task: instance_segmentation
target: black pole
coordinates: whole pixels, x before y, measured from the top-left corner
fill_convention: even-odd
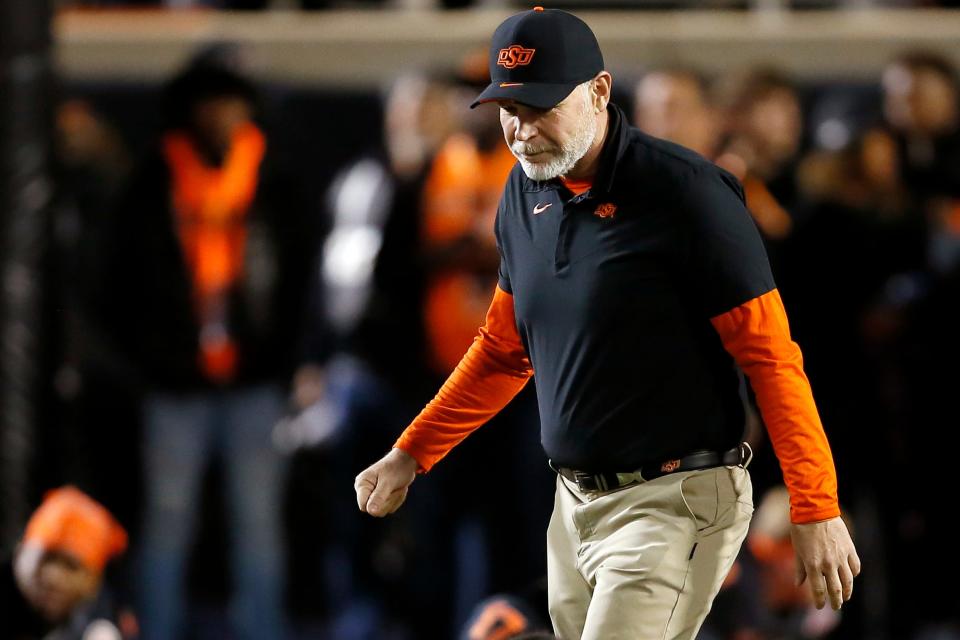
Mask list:
[[[50,171],[51,130],[52,124],[51,0],[3,0],[0,4],[0,557],[7,553],[21,533],[33,499],[32,490],[36,436],[36,404],[39,380],[41,333],[42,258],[44,254],[46,219],[53,192]]]

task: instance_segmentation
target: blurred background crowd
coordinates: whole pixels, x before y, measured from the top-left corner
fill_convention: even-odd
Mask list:
[[[241,44],[203,46],[162,82],[98,82],[64,79],[51,85],[49,190],[35,231],[6,222],[4,243],[40,238],[33,339],[32,389],[4,387],[4,538],[0,543],[0,638],[34,638],[29,629],[83,629],[97,615],[116,624],[117,634],[90,638],[489,640],[546,630],[544,533],[551,510],[554,477],[540,448],[533,385],[413,487],[407,505],[381,521],[358,513],[352,478],[385,451],[458,361],[482,322],[496,282],[498,258],[491,225],[504,179],[512,165],[493,105],[465,108],[487,80],[486,50],[465,48],[454,64],[408,68],[378,91],[258,81]],[[748,426],[757,509],[750,535],[700,638],[739,640],[822,638],[960,639],[949,496],[958,436],[956,406],[960,278],[960,77],[951,60],[935,49],[904,50],[869,80],[800,77],[762,63],[717,74],[686,65],[614,74],[615,99],[645,132],[686,145],[734,173],[745,186],[748,207],[762,233],[838,465],[841,500],[865,565],[853,601],[839,613],[814,609],[795,585],[785,493],[774,457],[755,411]],[[27,291],[6,266],[3,310],[8,323]],[[169,2],[141,4],[261,8],[282,2]],[[7,329],[4,366],[14,370]],[[11,56],[5,83],[22,69]]]

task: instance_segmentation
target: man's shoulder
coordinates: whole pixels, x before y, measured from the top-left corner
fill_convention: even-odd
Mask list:
[[[632,126],[628,132],[627,149],[621,161],[621,166],[625,163],[629,169],[630,180],[635,180],[638,176],[645,182],[654,184],[663,189],[681,189],[693,179],[700,176],[724,172],[721,168],[694,151],[681,145],[650,135]]]

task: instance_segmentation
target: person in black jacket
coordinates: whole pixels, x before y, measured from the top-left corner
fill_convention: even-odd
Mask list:
[[[257,97],[251,83],[226,63],[211,57],[199,59],[168,85],[165,93],[167,125],[155,149],[135,172],[109,237],[104,318],[144,386],[145,517],[139,570],[145,639],[178,638],[185,613],[181,595],[205,466],[215,455],[221,458],[224,480],[234,586],[230,611],[238,637],[265,640],[285,637],[282,596],[285,583],[283,541],[280,528],[284,463],[271,444],[271,429],[287,408],[284,389],[296,365],[308,273],[315,244],[297,183],[276,164],[269,139],[256,122]]]

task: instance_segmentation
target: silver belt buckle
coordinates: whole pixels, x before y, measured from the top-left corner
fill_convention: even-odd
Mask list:
[[[741,462],[739,466],[746,469],[752,461],[753,457],[753,453],[752,448],[748,442],[744,441],[739,446],[741,454]]]
[[[590,489],[584,487],[582,481],[590,478],[594,478],[594,476],[585,472],[574,470],[573,473],[575,482],[579,490],[586,493],[587,492],[597,491],[597,487]],[[596,484],[596,481],[593,482]]]

